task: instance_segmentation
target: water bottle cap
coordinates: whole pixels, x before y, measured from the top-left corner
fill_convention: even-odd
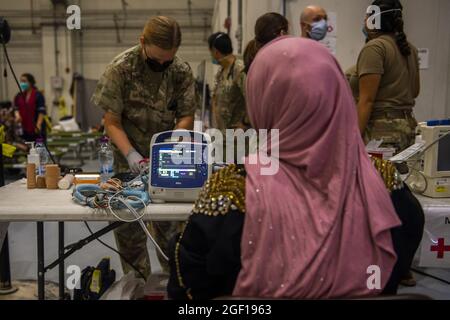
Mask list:
[[[43,143],[44,141],[44,139],[42,138],[36,138],[36,143]]]
[[[101,143],[105,143],[109,142],[109,138],[107,136],[103,136],[100,140]]]

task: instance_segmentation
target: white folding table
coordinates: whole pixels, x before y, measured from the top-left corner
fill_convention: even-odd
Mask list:
[[[9,222],[25,222],[36,221],[37,225],[38,293],[38,299],[44,299],[45,272],[54,267],[59,266],[59,293],[60,299],[64,298],[64,261],[66,257],[86,244],[120,226],[124,223],[116,219],[108,210],[87,208],[75,203],[72,199],[71,190],[58,190],[36,189],[28,190],[24,180],[20,180],[0,188],[0,243],[2,242]],[[150,203],[143,218],[146,221],[184,221],[188,219],[193,205],[192,203],[172,203],[156,204]],[[64,241],[64,222],[71,221],[104,221],[111,222],[108,226],[96,232],[92,235],[76,243],[66,247]],[[58,222],[58,260],[45,267],[44,254],[44,222]],[[124,212],[119,215],[127,220],[135,217],[130,213]]]

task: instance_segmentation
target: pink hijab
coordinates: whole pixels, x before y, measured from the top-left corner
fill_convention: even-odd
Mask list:
[[[246,187],[246,214],[241,245],[242,268],[232,295],[248,297],[291,298],[345,298],[378,295],[387,283],[396,260],[391,238],[390,229],[400,224],[385,186],[366,154],[357,124],[356,109],[350,89],[338,64],[325,47],[315,41],[290,37],[283,37],[275,40],[261,50],[252,65],[247,82],[248,113],[255,129],[279,129],[279,152],[280,166],[277,174],[270,176],[260,175],[262,165],[246,165],[247,174]],[[377,265],[381,271],[381,290],[367,288],[368,280],[372,273],[368,273],[368,267]]]

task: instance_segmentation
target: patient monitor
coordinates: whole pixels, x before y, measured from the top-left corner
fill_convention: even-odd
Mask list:
[[[426,180],[426,187],[424,195],[437,198],[443,198],[450,197],[450,120],[444,120],[435,122],[431,121],[421,124],[420,128],[422,139],[425,143],[424,150],[422,172]]]
[[[212,172],[212,161],[210,156],[211,142],[209,136],[199,132],[183,130],[176,130],[155,134],[151,140],[150,153],[149,192],[150,197],[153,202],[194,202],[197,198],[200,191]]]

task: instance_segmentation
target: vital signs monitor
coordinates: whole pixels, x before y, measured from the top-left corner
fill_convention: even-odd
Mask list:
[[[445,120],[438,123],[433,123],[436,121],[430,121],[426,124],[422,124],[420,129],[422,134],[422,138],[425,143],[426,150],[424,154],[423,173],[427,181],[427,186],[424,194],[431,197],[440,198],[445,198],[450,197],[450,120]]]
[[[154,135],[151,142],[150,151],[149,194],[152,201],[157,202],[192,202],[196,200],[200,191],[212,172],[212,160],[210,154],[211,143],[208,135],[198,132],[183,130],[176,130],[159,133]]]

